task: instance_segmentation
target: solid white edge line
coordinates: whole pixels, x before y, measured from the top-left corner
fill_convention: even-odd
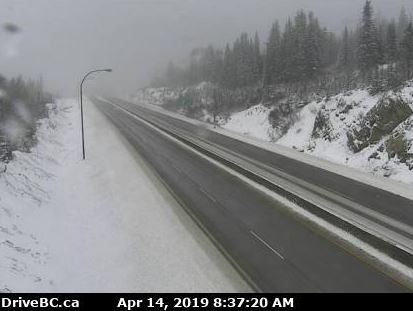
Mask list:
[[[209,123],[198,120],[192,119],[180,114],[165,110],[162,106],[158,106],[149,104],[138,104],[129,100],[124,100],[133,105],[141,106],[148,109],[155,111],[167,116],[190,123],[194,125],[203,126],[214,132],[263,149],[276,154],[314,166],[319,168],[350,179],[403,197],[413,201],[413,193],[411,185],[405,183],[379,176],[348,166],[337,163],[306,153],[302,153],[288,147],[276,143],[272,143],[262,140],[220,127],[215,129]],[[111,103],[108,100],[101,98],[101,100]]]
[[[248,163],[256,167],[260,172],[250,170],[244,165],[227,157],[224,159],[238,166],[239,166],[264,180],[277,186],[288,192],[297,196],[312,204],[316,205],[328,213],[333,215],[343,220],[364,231],[368,232],[409,253],[413,254],[412,242],[411,240],[389,228],[374,222],[375,228],[371,226],[372,221],[366,218],[362,215],[346,209],[335,203],[328,205],[325,203],[327,199],[320,197],[320,191],[314,189],[312,193],[309,189],[313,189],[318,186],[313,186],[305,188],[299,183],[289,180],[293,176],[284,177],[288,184],[279,182],[282,177],[275,174],[271,173],[274,169],[265,165],[262,167],[267,167],[267,171],[274,176],[273,178],[263,175],[263,169],[252,159],[247,160],[240,156],[240,160]],[[389,225],[401,230],[409,234],[413,234],[413,229],[409,226],[366,208],[350,200],[342,197],[338,195],[339,201],[346,200],[351,201],[354,210],[358,210]],[[192,138],[184,137],[201,148],[206,149],[208,148],[194,142]],[[301,192],[292,189],[291,183],[297,185],[301,188]],[[207,144],[209,148],[212,147],[228,154],[232,155],[224,150]],[[221,157],[217,152],[209,150],[209,151]],[[318,196],[318,200],[314,199],[314,195]],[[332,196],[328,194],[327,198]],[[343,206],[349,205],[343,203]],[[200,144],[206,144],[202,142]],[[304,180],[302,183],[306,183]]]
[[[222,164],[210,158],[154,126],[145,120],[131,113],[125,109],[117,105],[107,101],[108,103],[139,121],[145,124],[162,135],[173,141],[184,148],[196,154],[200,157],[210,162],[246,183],[257,190],[267,195],[285,206],[297,215],[315,224],[333,235],[338,239],[353,247],[357,251],[363,254],[372,264],[378,262],[386,268],[389,273],[396,274],[400,282],[409,288],[413,290],[413,268],[403,264],[365,242],[345,231],[332,225],[323,219],[303,209],[297,205],[283,197],[275,193],[263,186],[236,172]],[[369,259],[371,258],[377,259],[376,261]]]
[[[235,165],[239,166],[264,180],[277,186],[315,205],[329,213],[347,222],[360,229],[378,237],[383,240],[411,254],[413,254],[412,242],[411,240],[388,228],[372,221],[359,214],[357,214],[350,210],[340,207],[336,203],[327,205],[325,204],[326,199],[322,198],[322,203],[319,196],[318,201],[314,199],[314,194],[318,196],[320,191],[316,190],[312,193],[302,187],[302,194],[285,184],[275,180],[262,174],[262,169],[254,160],[250,159],[246,160],[244,156],[239,156],[240,160],[248,163],[256,167],[261,173],[253,171],[237,161],[229,158],[228,156],[233,157],[231,153],[212,144],[201,141],[195,142],[193,138],[180,134],[182,137],[201,148],[208,150],[218,156],[224,158]],[[411,227],[383,215],[367,209],[355,203],[350,200],[355,210],[362,208],[365,213],[388,224],[409,234],[413,233]],[[281,173],[287,175],[285,178],[291,184],[290,179],[294,177],[285,173]],[[274,169],[265,165],[260,165],[268,168],[266,169],[271,173]],[[300,183],[306,183],[305,181],[302,181],[293,183],[301,187]],[[226,153],[226,157],[219,154],[216,150]],[[349,200],[338,195],[339,200]],[[282,177],[272,174],[275,178],[279,179]],[[211,147],[217,149],[212,152]],[[310,189],[317,187],[312,185]],[[311,198],[308,193],[312,194]],[[371,226],[372,222],[375,227]]]
[[[250,230],[250,234],[251,234],[259,241],[263,244],[274,253],[283,260],[285,260],[285,258],[277,251],[256,233],[252,230]]]

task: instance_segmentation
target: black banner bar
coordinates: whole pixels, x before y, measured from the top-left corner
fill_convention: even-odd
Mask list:
[[[310,309],[319,310],[331,310],[336,307],[353,309],[366,308],[366,310],[373,308],[402,310],[413,305],[413,294],[407,294],[181,294],[166,293],[162,294],[102,294],[0,294],[0,310],[118,310],[122,311],[143,310],[164,311],[171,310],[272,310],[285,309],[306,310]]]

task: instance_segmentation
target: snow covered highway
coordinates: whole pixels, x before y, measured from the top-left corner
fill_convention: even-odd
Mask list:
[[[258,290],[266,291],[359,292],[383,292],[412,290],[411,226],[413,222],[409,209],[413,205],[410,199],[293,159],[209,130],[205,127],[141,106],[114,99],[110,101],[95,99],[96,104],[120,130],[125,137],[146,160],[180,202],[244,276]]]

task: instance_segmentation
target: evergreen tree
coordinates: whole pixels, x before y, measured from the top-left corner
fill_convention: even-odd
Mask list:
[[[397,59],[398,53],[397,42],[397,38],[396,25],[394,21],[394,19],[392,22],[388,24],[386,38],[386,58],[388,63],[393,64]]]
[[[360,31],[359,46],[358,52],[359,62],[359,66],[363,73],[367,73],[373,69],[378,65],[380,61],[379,52],[379,46],[377,34],[377,29],[373,19],[373,9],[369,0],[367,0],[364,7],[363,12],[362,23]]]
[[[291,52],[293,57],[292,62],[292,69],[293,73],[291,78],[296,81],[300,81],[306,79],[306,71],[307,67],[306,60],[306,45],[307,23],[307,17],[304,11],[299,11],[295,18],[295,22],[293,34],[294,41],[293,42],[294,48]]]
[[[386,56],[387,53],[386,48],[386,39],[387,27],[388,23],[385,19],[379,18],[378,18],[375,23],[377,26],[376,30],[377,29],[376,33],[377,33],[378,54],[377,63],[380,64],[385,64],[387,59]]]
[[[245,87],[251,85],[254,79],[253,60],[253,44],[249,38],[247,33],[242,33],[240,37],[236,40],[234,44],[233,51],[236,63],[236,83],[237,87]]]
[[[410,22],[407,27],[405,31],[404,36],[401,43],[401,47],[402,57],[405,64],[406,72],[406,78],[409,79],[412,77],[413,61],[413,23],[411,22]]]
[[[284,32],[282,38],[280,49],[280,53],[279,80],[284,83],[293,80],[293,64],[295,48],[294,41],[293,25],[291,19],[289,18],[286,23]]]
[[[401,70],[397,67],[399,67],[399,63],[394,63],[390,65],[386,73],[386,85],[388,90],[392,90],[395,91],[399,90],[403,83],[402,82],[402,78],[400,74],[399,73]]]
[[[352,64],[351,48],[350,43],[349,32],[347,26],[346,26],[344,31],[343,33],[341,50],[339,67],[343,70],[347,72],[350,71]]]
[[[306,31],[305,42],[305,64],[306,64],[305,68],[306,72],[305,71],[306,78],[311,79],[313,78],[321,72],[320,37],[319,38],[320,33],[320,29],[318,21],[313,15],[313,13],[310,13],[308,19],[308,26]]]
[[[203,76],[203,80],[214,83],[219,83],[222,72],[222,59],[219,51],[216,51],[212,46],[208,46],[203,53],[201,61],[202,67]]]
[[[317,92],[322,90],[332,93],[360,86],[360,83],[369,82],[375,92],[400,86],[403,77],[400,73],[404,71],[407,76],[411,76],[413,63],[411,49],[412,36],[406,11],[402,10],[398,23],[394,21],[389,22],[384,19],[374,19],[371,1],[366,1],[363,9],[361,25],[354,29],[346,28],[340,36],[321,27],[317,18],[311,13],[307,14],[299,10],[292,21],[289,17],[282,32],[277,21],[273,23],[264,51],[261,50],[260,40],[257,32],[253,37],[243,32],[231,45],[227,44],[223,51],[212,47],[194,49],[186,67],[180,68],[170,63],[163,78],[156,81],[157,85],[176,86],[188,86],[204,81],[212,82],[219,87],[231,89],[255,86],[262,82],[264,86],[285,84],[285,88],[296,93],[307,92],[307,87]],[[355,68],[361,69],[362,75],[351,75]],[[377,66],[385,63],[390,65],[385,67]],[[403,36],[397,34],[403,28]]]
[[[405,8],[403,6],[401,10],[397,27],[397,33],[398,41],[401,42],[404,36],[405,31],[408,26],[409,22],[409,18]]]
[[[272,26],[268,40],[266,54],[266,73],[265,80],[267,84],[272,84],[276,83],[277,79],[279,79],[280,72],[279,68],[280,54],[281,38],[279,25],[277,20]]]
[[[262,55],[261,57],[260,42],[259,37],[257,32],[256,32],[254,37],[253,48],[253,65],[254,83],[258,82],[262,76],[263,64]]]
[[[188,71],[186,77],[185,84],[187,85],[200,82],[202,78],[200,74],[199,64],[200,50],[201,49],[193,49],[190,54],[190,61]]]
[[[340,45],[338,40],[334,33],[329,32],[324,28],[321,35],[322,57],[322,66],[327,68],[336,65],[339,58],[338,59],[340,49]]]
[[[222,85],[226,87],[231,88],[235,87],[235,82],[234,80],[236,72],[235,71],[232,52],[228,44],[227,44],[225,49],[223,63]]]

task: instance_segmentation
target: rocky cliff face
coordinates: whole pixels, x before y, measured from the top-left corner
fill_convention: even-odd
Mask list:
[[[368,90],[354,90],[318,101],[313,101],[301,110],[297,121],[277,143],[335,162],[368,171],[378,175],[394,178],[413,184],[413,81],[397,92],[389,92],[373,95],[369,94]]]
[[[402,98],[401,95],[395,95],[393,94],[384,96],[379,100],[377,104],[364,115],[360,116],[355,125],[351,127],[347,133],[348,143],[349,148],[354,152],[359,152],[370,145],[378,143],[384,136],[389,135],[403,122],[411,116],[413,112],[409,105],[409,103]]]

